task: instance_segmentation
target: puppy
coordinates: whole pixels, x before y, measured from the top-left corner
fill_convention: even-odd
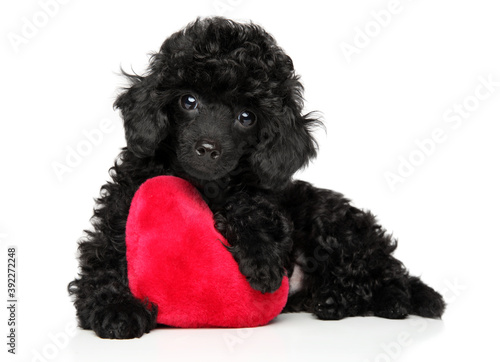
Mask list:
[[[197,20],[168,38],[153,57],[145,75],[127,75],[131,84],[114,102],[123,117],[127,144],[110,171],[112,181],[102,186],[92,221],[94,228],[79,245],[80,274],[69,286],[81,328],[94,330],[99,337],[121,339],[139,337],[156,326],[157,306],[133,297],[128,286],[125,241],[125,226],[132,197],[141,184],[150,178],[161,175],[174,175],[186,179],[199,189],[213,213],[215,226],[228,240],[231,252],[251,286],[265,294],[278,289],[285,273],[290,277],[291,289],[285,312],[305,311],[315,314],[319,319],[336,320],[351,316],[373,315],[388,318],[400,319],[412,314],[438,319],[445,309],[442,297],[418,278],[409,275],[403,264],[392,256],[397,244],[376,221],[372,214],[355,208],[339,193],[317,188],[306,182],[292,180],[292,175],[316,156],[316,144],[310,132],[319,122],[312,114],[303,114],[302,87],[291,60],[266,31],[254,24],[241,24],[222,18],[209,18]]]

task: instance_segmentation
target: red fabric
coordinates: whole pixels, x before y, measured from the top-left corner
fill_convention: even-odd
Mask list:
[[[126,233],[127,257],[129,285],[132,292],[139,299],[147,298],[159,306],[158,323],[179,327],[252,327],[266,324],[279,314],[286,303],[288,292],[288,278],[284,277],[281,287],[276,292],[264,294],[251,288],[245,277],[240,273],[237,263],[223,245],[228,243],[214,227],[212,213],[196,189],[185,180],[171,176],[160,176],[147,180],[134,195],[127,222]]]

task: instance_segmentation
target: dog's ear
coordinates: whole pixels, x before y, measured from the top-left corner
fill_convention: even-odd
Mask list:
[[[311,128],[321,122],[310,114],[304,116],[300,115],[299,111],[289,107],[285,107],[284,111],[274,119],[265,127],[261,129],[259,140],[255,150],[250,157],[252,167],[259,177],[263,187],[274,189],[279,189],[285,187],[293,174],[299,169],[307,165],[308,161],[316,156],[316,143],[311,133]]]
[[[154,155],[156,149],[158,145],[167,135],[169,128],[168,118],[164,110],[164,101],[162,96],[159,91],[160,83],[159,77],[161,64],[158,55],[152,57],[149,73],[145,76],[131,75],[123,72],[131,82],[131,86],[118,96],[113,107],[120,109],[124,123],[127,148],[138,157],[146,157]]]

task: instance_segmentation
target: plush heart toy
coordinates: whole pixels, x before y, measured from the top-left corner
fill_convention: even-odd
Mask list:
[[[286,302],[288,294],[288,280],[285,276],[280,287],[276,292],[264,294],[251,288],[247,280],[241,273],[236,262],[226,247],[228,243],[214,227],[213,214],[196,189],[188,181],[172,176],[159,176],[146,181],[135,194],[130,209],[126,227],[126,250],[129,284],[131,291],[136,298],[148,300],[158,305],[158,323],[176,327],[252,327],[266,324],[281,312]]]

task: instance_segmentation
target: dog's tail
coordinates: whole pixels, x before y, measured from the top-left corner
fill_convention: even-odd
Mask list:
[[[419,277],[410,276],[409,279],[411,302],[410,313],[408,314],[416,315],[428,318],[440,318],[444,312],[446,305],[442,296],[432,288],[422,282]]]

